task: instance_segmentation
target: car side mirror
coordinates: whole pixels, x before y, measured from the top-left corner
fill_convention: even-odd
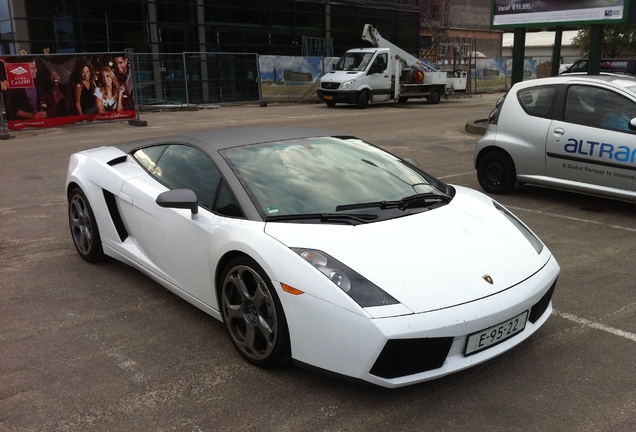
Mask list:
[[[628,125],[629,129],[633,131],[636,131],[636,118],[631,118],[633,119],[629,120]]]
[[[190,189],[174,189],[162,193],[156,198],[156,202],[160,207],[169,208],[190,209],[193,215],[198,214],[198,203],[196,193]]]

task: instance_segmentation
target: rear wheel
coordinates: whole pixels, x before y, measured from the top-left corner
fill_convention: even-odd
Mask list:
[[[406,103],[408,101],[408,97],[399,97],[398,99],[398,103]]]
[[[429,97],[428,100],[431,104],[437,104],[441,101],[442,91],[438,88],[433,88]]]
[[[285,364],[291,356],[289,333],[283,309],[276,292],[265,273],[258,264],[248,257],[240,257],[229,262],[224,271],[221,295],[221,308],[224,322],[230,338],[235,347],[246,360],[255,365],[266,368],[276,367]]]
[[[327,101],[326,104],[329,107],[334,107],[336,106],[336,102],[331,101]]]
[[[370,95],[368,91],[366,90],[362,90],[359,94],[358,96],[357,103],[358,108],[363,109],[367,108],[369,104],[370,99]]]
[[[84,193],[79,187],[75,187],[71,192],[69,196],[68,214],[70,230],[75,247],[80,256],[87,262],[94,262],[102,260],[104,256],[100,235],[92,209]]]
[[[513,161],[508,154],[501,151],[491,151],[480,158],[477,165],[477,172],[478,180],[482,188],[487,192],[495,194],[505,194],[511,192],[517,183],[515,166]]]

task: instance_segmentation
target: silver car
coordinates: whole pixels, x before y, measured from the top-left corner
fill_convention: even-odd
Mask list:
[[[481,187],[489,193],[502,194],[511,192],[516,185],[525,183],[547,186],[632,201],[636,201],[636,79],[622,75],[569,75],[528,81],[515,84],[507,94],[497,102],[496,108],[490,113],[488,128],[475,147],[474,162]]]

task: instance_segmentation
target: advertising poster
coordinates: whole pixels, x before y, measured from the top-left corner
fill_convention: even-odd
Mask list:
[[[599,23],[617,23],[624,22],[627,16],[627,4],[630,0],[554,0],[550,1],[522,0],[492,0],[493,4],[492,15],[492,27],[539,26],[546,24],[577,24],[581,25]]]
[[[27,128],[46,128],[85,122],[134,119],[136,115],[133,88],[133,79],[128,58],[122,53],[103,53],[101,54],[83,54],[28,56],[8,56],[0,57],[0,81],[6,114],[8,128],[12,130],[21,130]]]
[[[273,102],[280,101],[301,101],[318,100],[316,94],[320,77],[326,73],[337,59],[332,57],[302,57],[280,56],[259,56],[259,66],[263,99]]]

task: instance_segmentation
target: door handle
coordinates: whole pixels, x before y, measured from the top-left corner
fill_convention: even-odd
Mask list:
[[[555,129],[554,129],[553,133],[556,137],[556,141],[559,141],[561,137],[562,136],[563,136],[565,132],[563,128],[559,127]]]

